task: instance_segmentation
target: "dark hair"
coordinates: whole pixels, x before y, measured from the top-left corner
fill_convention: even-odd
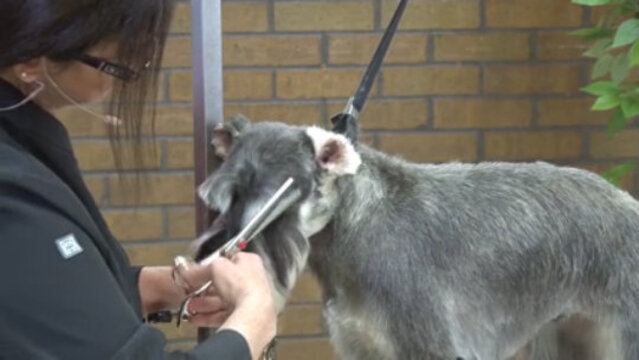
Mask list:
[[[156,98],[158,75],[173,8],[173,0],[0,0],[0,69],[43,56],[55,62],[64,62],[76,60],[91,48],[104,40],[115,40],[120,44],[116,63],[135,70],[143,69],[146,63],[150,61],[150,66],[133,84],[115,80],[112,99],[108,105],[110,114],[123,120],[124,135],[135,140],[138,145],[143,132],[143,119],[150,118],[148,122],[152,129],[155,113],[152,106],[147,112],[147,104]],[[121,131],[118,127],[110,134],[112,140],[119,144]],[[141,162],[140,147],[136,146],[135,156],[137,165]]]

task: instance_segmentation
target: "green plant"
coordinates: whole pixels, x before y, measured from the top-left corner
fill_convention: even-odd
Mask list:
[[[639,0],[572,0],[573,3],[588,6],[607,6],[608,12],[599,22],[596,26],[575,31],[575,35],[581,36],[583,40],[591,44],[584,56],[595,59],[591,75],[592,83],[581,90],[597,97],[592,107],[592,111],[600,111],[613,110],[608,126],[608,133],[612,139],[621,131],[625,129],[629,121],[639,115],[639,81],[637,77],[629,76],[632,68],[639,67]],[[635,169],[638,164],[623,164],[602,175],[617,185],[621,178]]]

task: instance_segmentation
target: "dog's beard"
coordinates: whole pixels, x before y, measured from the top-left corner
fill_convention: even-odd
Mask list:
[[[278,311],[282,310],[290,293],[299,275],[305,268],[310,250],[309,240],[303,235],[299,228],[299,222],[293,210],[282,215],[266,228],[250,242],[247,250],[256,253],[261,256],[265,267],[271,278],[273,292]],[[200,261],[214,252],[227,242],[233,236],[227,228],[219,231],[208,240],[199,245],[196,251],[196,260]]]
[[[293,215],[293,212],[289,212],[278,219],[265,229],[259,237],[252,242],[249,250],[255,252],[261,256],[267,270],[271,275],[276,299],[276,303],[278,310],[282,309],[296,281],[300,274],[305,268],[310,250],[310,244],[308,239],[304,237],[299,228],[299,222],[296,215]]]

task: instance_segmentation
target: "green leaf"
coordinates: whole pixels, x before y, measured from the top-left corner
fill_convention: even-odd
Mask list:
[[[592,80],[606,75],[610,70],[614,61],[614,57],[609,54],[605,54],[595,62],[592,72]]]
[[[628,119],[632,118],[638,115],[639,115],[639,98],[635,97],[629,97],[631,98],[627,98],[621,99],[620,105],[623,112],[625,118]]]
[[[595,40],[606,37],[612,37],[614,34],[614,30],[606,27],[596,26],[598,27],[580,29],[572,32],[569,34],[576,36],[581,36],[583,41],[589,42]]]
[[[588,6],[592,6],[605,5],[611,3],[611,0],[572,0],[572,3]]]
[[[630,19],[625,21],[620,25],[618,29],[613,43],[613,47],[618,47],[622,46],[627,45],[638,40],[639,38],[639,19]]]
[[[610,47],[612,43],[612,39],[608,38],[604,38],[596,41],[591,47],[591,48],[582,55],[586,57],[598,58],[606,54]]]
[[[634,14],[637,11],[636,6],[636,1],[632,0],[612,0],[615,2],[621,5],[619,7],[621,10],[622,15]]]
[[[628,76],[630,69],[630,62],[629,55],[626,51],[616,57],[613,62],[610,70],[613,82],[617,83],[621,83]]]
[[[602,81],[600,82],[596,82],[591,84],[586,87],[582,88],[581,90],[592,95],[600,96],[604,95],[613,94],[619,94],[620,90],[617,84],[613,82],[608,82]]]
[[[592,111],[602,111],[609,110],[616,107],[620,105],[620,100],[618,96],[614,95],[606,94],[607,95],[600,96],[595,102],[591,108]]]
[[[636,41],[630,50],[629,54],[630,58],[630,67],[639,65],[639,41]]]
[[[628,163],[626,164],[620,165],[610,170],[603,173],[602,174],[603,177],[616,186],[620,186],[620,182],[623,177],[627,175],[633,171],[637,168],[637,163]]]
[[[625,128],[627,121],[623,114],[623,110],[619,109],[613,114],[608,124],[608,134],[610,138],[616,137],[617,133]]]

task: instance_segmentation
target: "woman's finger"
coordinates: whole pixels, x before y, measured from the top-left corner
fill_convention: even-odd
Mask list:
[[[212,285],[208,287],[205,293],[205,295],[210,296],[214,296],[219,297],[219,294],[216,288]]]
[[[211,327],[218,328],[227,320],[232,311],[224,310],[213,313],[197,314],[189,318],[189,323],[197,327]]]
[[[221,311],[226,310],[228,307],[221,298],[214,296],[204,296],[200,297],[193,297],[189,304],[188,311],[191,314],[200,314],[213,313]]]
[[[175,264],[172,275],[177,285],[181,287],[188,293],[192,292],[198,289],[207,282],[211,280],[211,275],[210,267],[190,262],[182,257],[175,258]]]

